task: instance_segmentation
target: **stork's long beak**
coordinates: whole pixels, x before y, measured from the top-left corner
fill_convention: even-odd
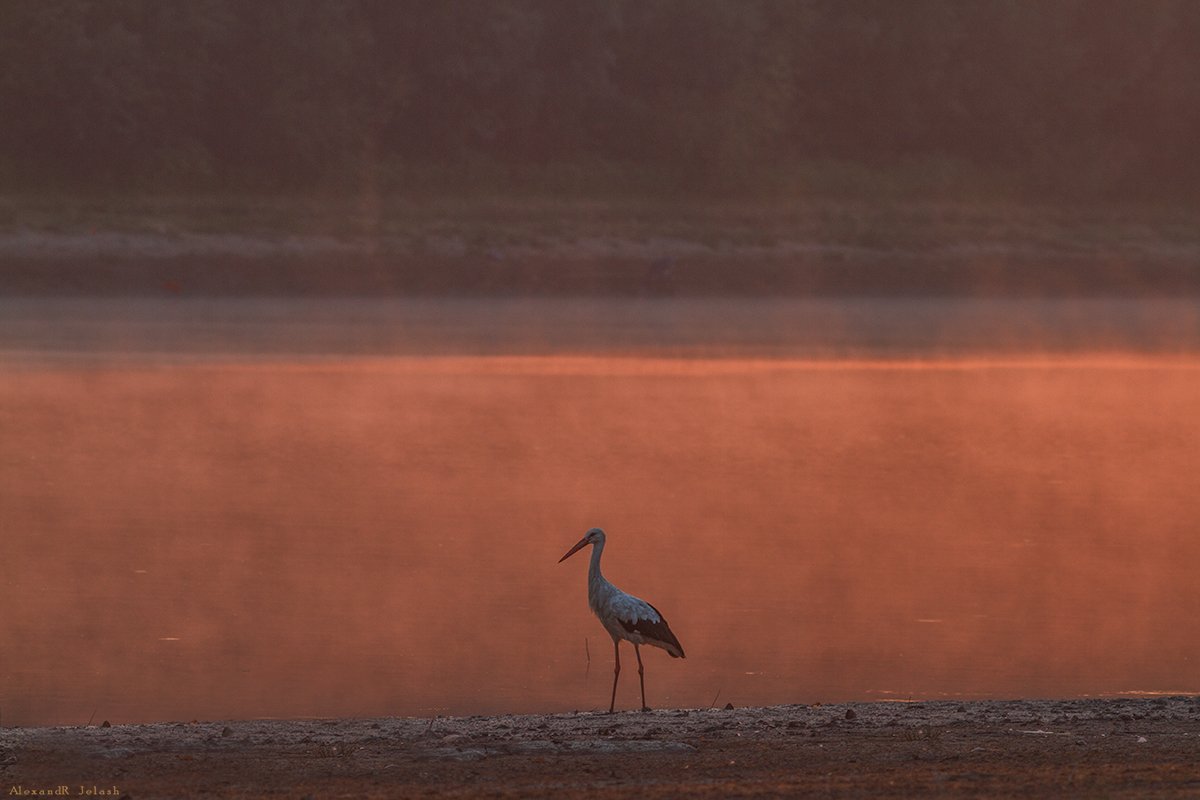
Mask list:
[[[560,563],[581,549],[589,543],[586,536],[575,545],[557,562]]]

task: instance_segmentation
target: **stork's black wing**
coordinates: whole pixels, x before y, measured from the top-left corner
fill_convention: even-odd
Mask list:
[[[644,618],[633,621],[622,619],[618,620],[622,627],[629,633],[637,633],[666,650],[673,657],[685,657],[683,649],[677,638],[670,629],[664,617],[655,607],[651,606],[658,618],[657,622]]]

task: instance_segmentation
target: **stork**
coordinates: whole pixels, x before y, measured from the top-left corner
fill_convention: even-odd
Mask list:
[[[605,579],[600,570],[600,561],[606,538],[603,529],[593,528],[558,561],[561,563],[587,545],[593,545],[588,575],[588,603],[614,642],[614,679],[609,713],[613,713],[620,668],[619,641],[624,639],[633,643],[637,659],[643,711],[650,711],[645,699],[644,670],[639,648],[640,644],[649,644],[663,649],[673,658],[685,658],[682,646],[659,611],[649,603],[622,591]]]

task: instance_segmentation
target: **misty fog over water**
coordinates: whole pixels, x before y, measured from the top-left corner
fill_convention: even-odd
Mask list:
[[[864,699],[1093,695],[1135,691],[1200,691],[1195,566],[1200,549],[1194,463],[1200,440],[1200,336],[1192,301],[846,300],[4,300],[0,301],[0,552],[9,591],[0,624],[0,704],[5,725],[238,717],[465,713],[602,708],[611,679],[611,643],[586,607],[584,562],[556,560],[591,525],[607,528],[606,576],[662,609],[689,654],[684,662],[645,652],[648,701],[657,706],[738,705]],[[637,680],[624,681],[617,705],[634,706]]]
[[[0,354],[8,358],[70,355],[217,357],[493,354],[613,354],[683,356],[866,357],[915,357],[1097,353],[1191,354],[1200,351],[1200,304],[1193,298],[1076,298],[866,297],[809,299],[783,298],[380,298],[128,298],[0,298]]]

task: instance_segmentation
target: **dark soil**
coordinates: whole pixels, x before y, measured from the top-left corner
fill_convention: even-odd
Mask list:
[[[281,720],[12,729],[0,731],[0,789],[8,796],[42,796],[63,786],[65,796],[163,797],[557,797],[736,797],[795,796],[846,797],[1190,797],[1200,794],[1200,699],[1188,696],[1147,699],[887,703],[702,710],[416,719]]]

